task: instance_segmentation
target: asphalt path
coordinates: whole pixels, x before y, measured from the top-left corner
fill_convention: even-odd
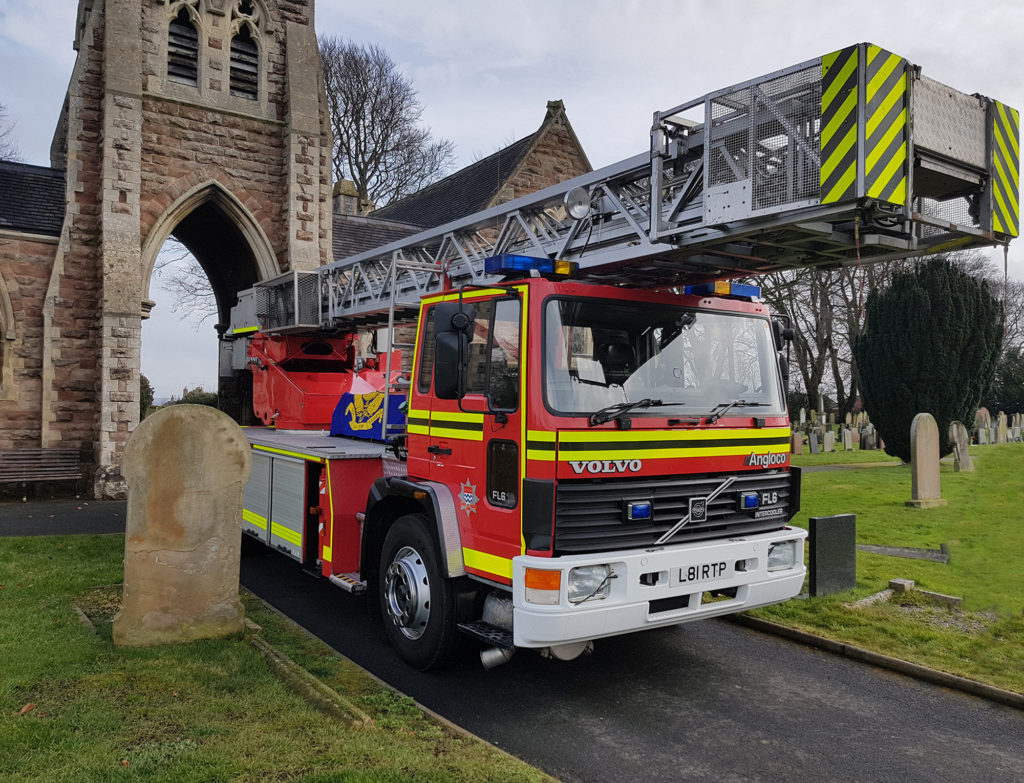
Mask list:
[[[713,620],[597,642],[594,654],[571,663],[544,660],[534,653],[520,650],[508,665],[486,673],[474,659],[443,673],[423,674],[410,670],[391,653],[379,627],[368,621],[365,601],[305,572],[290,559],[247,540],[242,553],[241,582],[248,588],[358,664],[444,717],[565,781],[821,781],[1024,782],[1024,712],[795,644],[723,621]],[[124,504],[0,504],[0,534],[122,532]]]

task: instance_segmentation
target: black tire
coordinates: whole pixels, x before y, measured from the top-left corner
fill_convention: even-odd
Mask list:
[[[457,646],[456,595],[454,582],[443,575],[439,567],[436,541],[430,529],[428,518],[421,513],[400,517],[388,530],[381,553],[379,577],[379,601],[387,638],[400,657],[411,666],[422,671],[440,668],[450,663]]]

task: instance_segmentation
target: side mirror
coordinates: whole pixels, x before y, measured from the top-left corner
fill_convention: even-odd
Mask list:
[[[434,307],[434,317],[436,340],[436,349],[434,361],[434,387],[436,396],[441,399],[460,399],[464,387],[465,359],[468,353],[469,333],[474,321],[473,314],[462,309],[459,302],[441,302]]]

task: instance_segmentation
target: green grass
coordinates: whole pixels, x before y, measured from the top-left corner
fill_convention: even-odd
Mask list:
[[[0,538],[0,780],[9,781],[293,781],[530,781],[547,779],[543,774],[479,742],[469,740],[425,716],[410,700],[397,695],[253,599],[247,602],[247,614],[261,625],[266,639],[332,685],[374,717],[374,728],[354,728],[310,706],[271,674],[263,658],[240,637],[144,649],[114,648],[109,622],[117,603],[117,588],[93,589],[121,581],[122,536]],[[71,604],[81,605],[97,623],[97,634],[84,628]]]
[[[910,467],[905,465],[804,473],[801,513],[793,523],[805,527],[808,517],[852,512],[857,515],[857,543],[937,549],[946,543],[951,557],[948,564],[857,552],[856,588],[838,595],[794,601],[754,612],[757,616],[1019,692],[1024,693],[1024,474],[1024,447],[1020,443],[972,448],[976,469],[973,473],[955,473],[951,465],[941,465],[942,495],[949,503],[941,508],[923,510],[904,507],[911,491]],[[921,589],[963,597],[963,612],[933,608],[916,601],[882,604],[862,609],[848,608],[846,603],[885,589],[892,578],[910,578]]]

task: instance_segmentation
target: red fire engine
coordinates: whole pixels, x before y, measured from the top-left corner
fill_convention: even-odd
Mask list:
[[[800,507],[799,470],[790,465],[784,321],[772,316],[756,288],[736,281],[765,271],[830,263],[858,263],[1007,241],[1017,234],[1017,214],[1005,206],[1007,192],[1016,200],[1018,163],[997,142],[985,163],[989,176],[977,177],[976,144],[1019,133],[1017,113],[997,102],[965,96],[926,79],[905,60],[866,43],[656,113],[650,153],[311,273],[294,272],[243,293],[232,319],[236,346],[246,345],[257,414],[267,426],[247,429],[255,457],[245,497],[243,529],[353,593],[367,593],[400,657],[421,670],[443,664],[463,634],[481,640],[486,667],[505,662],[516,648],[533,648],[558,659],[576,658],[597,639],[772,604],[797,595],[804,581],[803,531],[787,524]],[[929,123],[951,101],[970,114],[953,146]],[[883,80],[904,119],[880,118],[868,86]],[[391,342],[397,319],[417,324],[410,365]],[[385,350],[364,360],[356,356],[357,331],[379,327]],[[855,143],[836,146],[845,122]]]

